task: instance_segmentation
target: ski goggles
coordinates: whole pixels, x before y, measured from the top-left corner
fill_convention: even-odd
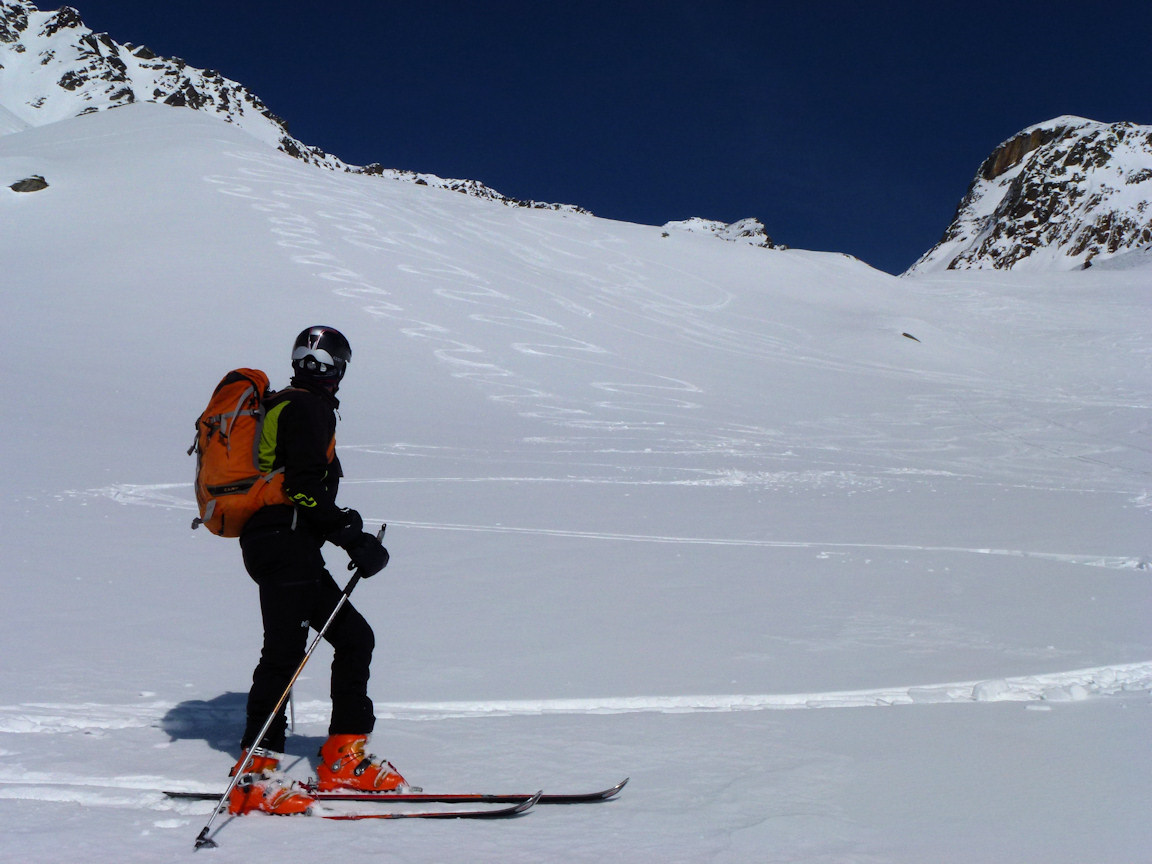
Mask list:
[[[335,357],[328,351],[320,348],[312,348],[305,346],[300,346],[294,350],[292,357],[293,364],[311,357],[318,366],[314,370],[325,374],[330,370],[334,370],[342,378],[346,367],[346,362],[343,358]]]

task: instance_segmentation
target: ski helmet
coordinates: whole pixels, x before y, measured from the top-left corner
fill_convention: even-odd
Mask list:
[[[303,330],[297,337],[293,346],[292,363],[295,372],[299,376],[325,383],[339,383],[351,358],[351,348],[346,338],[336,329],[328,326],[318,325]]]

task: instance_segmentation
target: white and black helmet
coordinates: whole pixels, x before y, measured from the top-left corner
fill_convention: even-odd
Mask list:
[[[328,326],[318,325],[303,330],[296,338],[292,354],[292,365],[297,375],[322,382],[339,382],[344,375],[347,366],[351,358],[351,350],[348,340],[336,329]]]

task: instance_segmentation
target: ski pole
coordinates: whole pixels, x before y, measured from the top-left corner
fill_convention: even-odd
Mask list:
[[[292,689],[319,643],[347,601],[361,578],[361,574],[358,569],[348,583],[335,607],[326,622],[318,631],[271,713],[235,771],[231,780],[210,817],[197,837],[195,843],[195,849],[214,848],[218,845],[208,835],[212,825],[217,817],[224,808],[233,790],[240,781],[252,759],[255,752],[270,729],[276,717],[291,693]],[[387,526],[383,523],[375,538],[382,541]]]

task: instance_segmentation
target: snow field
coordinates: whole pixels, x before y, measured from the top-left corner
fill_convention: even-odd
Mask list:
[[[39,168],[52,185],[34,197],[0,195],[0,246],[14,290],[0,293],[10,356],[28,364],[0,382],[10,423],[1,446],[10,473],[0,508],[6,556],[0,685],[0,810],[11,829],[0,860],[55,861],[84,847],[95,862],[184,860],[208,809],[164,800],[157,787],[223,788],[260,639],[256,599],[234,544],[191,530],[191,421],[228,367],[257,364],[285,383],[285,342],[308,322],[338,325],[355,346],[341,408],[342,499],[372,522],[387,521],[392,565],[353,596],[378,633],[373,689],[381,719],[373,747],[430,790],[593,789],[633,777],[618,802],[576,810],[551,807],[509,824],[344,825],[255,817],[224,822],[214,859],[345,860],[978,861],[1133,862],[1148,850],[1149,627],[1149,315],[1143,270],[1017,275],[970,273],[896,280],[840,255],[760,249],[572,214],[516,210],[434,189],[322,172],[290,161],[235,129],[192,113],[138,105],[0,137],[0,179]],[[326,648],[321,648],[297,688],[293,770],[302,777],[326,727]]]

